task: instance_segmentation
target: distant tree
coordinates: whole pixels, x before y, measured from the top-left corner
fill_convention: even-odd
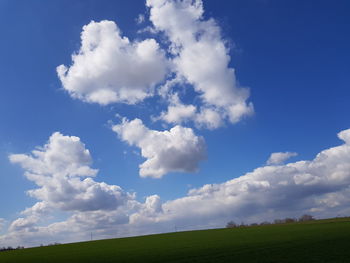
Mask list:
[[[226,228],[235,228],[239,226],[234,222],[234,221],[230,221],[226,224]]]
[[[306,214],[305,214],[301,216],[298,221],[301,222],[303,222],[315,220],[315,219],[312,215]]]
[[[250,226],[258,226],[258,224],[256,223],[251,223]]]
[[[296,219],[292,218],[286,218],[282,221],[284,221],[284,223],[293,223],[297,221]]]
[[[20,249],[24,249],[24,247],[22,246],[18,246],[15,248],[14,248],[10,246],[6,247],[0,247],[0,252],[3,251],[16,250]]]
[[[16,249],[10,246],[7,247],[4,247],[0,248],[0,251],[6,251],[12,250]]]
[[[60,245],[60,243],[56,242],[52,243],[50,243],[46,246],[51,246]]]
[[[268,221],[264,221],[259,224],[261,225],[268,225],[272,224]]]

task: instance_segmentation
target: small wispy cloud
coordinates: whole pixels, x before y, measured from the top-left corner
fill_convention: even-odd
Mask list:
[[[274,152],[276,153],[272,153],[266,163],[269,165],[278,165],[283,163],[292,157],[294,157],[298,155],[296,152]]]

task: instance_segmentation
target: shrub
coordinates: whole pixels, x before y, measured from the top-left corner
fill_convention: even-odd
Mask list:
[[[286,218],[282,221],[284,221],[284,223],[293,223],[297,221],[296,219],[292,218]]]
[[[301,222],[303,222],[315,220],[315,218],[311,215],[305,214],[301,216],[298,221]]]

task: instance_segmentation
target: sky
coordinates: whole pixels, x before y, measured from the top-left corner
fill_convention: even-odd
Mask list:
[[[350,121],[350,89],[350,35],[348,30],[350,5],[349,1],[298,1],[252,0],[238,1],[142,0],[126,1],[96,0],[80,1],[0,0],[0,88],[0,246],[33,246],[57,242],[72,242],[88,240],[91,234],[97,239],[194,229],[222,227],[229,221],[252,223],[286,217],[297,217],[307,213],[319,218],[350,215]]]

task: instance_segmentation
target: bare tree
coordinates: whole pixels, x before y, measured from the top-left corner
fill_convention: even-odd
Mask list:
[[[233,221],[231,221],[226,224],[226,228],[234,228],[239,226]]]

